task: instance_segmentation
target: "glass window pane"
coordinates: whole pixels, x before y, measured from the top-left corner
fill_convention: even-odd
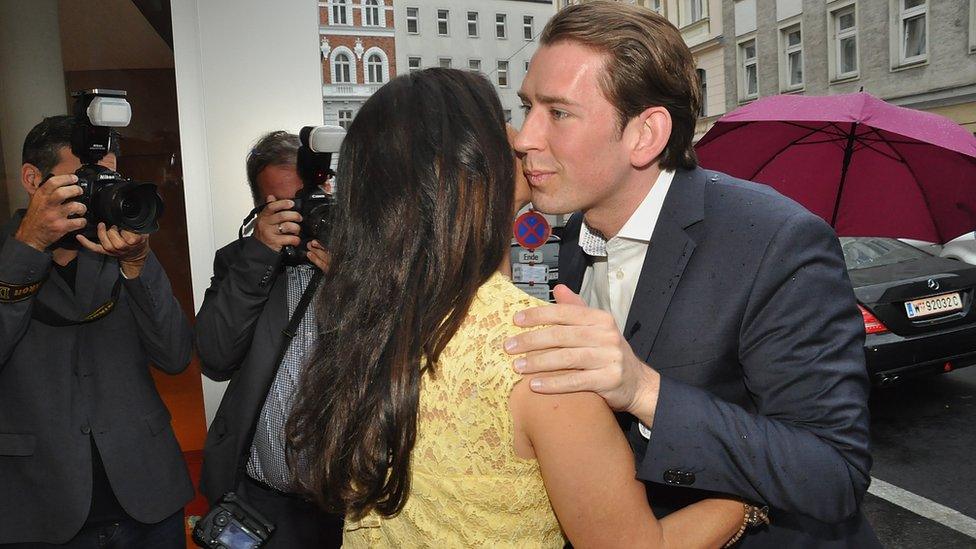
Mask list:
[[[926,4],[926,0],[904,0],[903,5],[904,5],[903,9],[906,10],[919,6]]]
[[[757,66],[753,64],[746,67],[746,92],[748,96],[756,95],[758,92]]]
[[[840,69],[840,73],[846,73],[855,72],[857,69],[857,63],[856,58],[857,54],[856,47],[856,38],[852,36],[841,40]]]
[[[789,82],[790,86],[795,86],[803,84],[803,79],[802,56],[800,52],[794,52],[789,54],[789,76],[790,78]]]
[[[789,46],[793,46],[801,44],[801,34],[799,29],[788,32],[787,41]]]
[[[925,18],[926,16],[922,15],[908,19],[904,23],[905,27],[904,40],[904,51],[905,58],[909,58],[924,55],[926,51]]]
[[[844,30],[852,28],[855,26],[855,16],[853,10],[838,15],[838,30]]]
[[[445,68],[451,68],[452,64],[452,60],[449,58],[441,58],[440,57],[439,62],[440,67]]]
[[[756,56],[756,50],[754,42],[750,42],[744,45],[745,59],[754,59]]]

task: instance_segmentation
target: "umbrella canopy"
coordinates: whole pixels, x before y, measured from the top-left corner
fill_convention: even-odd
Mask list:
[[[951,120],[933,114],[892,105],[865,93],[828,96],[782,95],[763,98],[722,116],[695,146],[701,165],[736,177],[765,183],[800,203],[832,225],[839,235],[906,238],[943,243],[976,228],[976,137]]]

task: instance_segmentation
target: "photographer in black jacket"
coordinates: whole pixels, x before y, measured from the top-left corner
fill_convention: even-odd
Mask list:
[[[327,267],[327,255],[319,243],[313,240],[307,247],[309,263],[282,266],[282,248],[299,245],[301,214],[290,210],[294,205],[293,198],[303,186],[296,165],[299,137],[277,130],[261,137],[247,158],[247,175],[255,205],[267,203],[254,220],[253,234],[229,244],[216,253],[213,278],[197,317],[196,342],[205,375],[217,381],[231,380],[206,440],[201,489],[212,504],[228,491],[234,491],[277,527],[267,547],[338,547],[341,542],[341,517],[326,516],[312,503],[298,497],[284,456],[284,427],[302,365],[316,338],[314,312],[310,307],[304,315],[276,373],[274,363],[284,338],[282,332],[315,271]]]
[[[27,209],[18,212],[0,234],[0,546],[7,547],[104,547],[108,539],[117,547],[184,548],[183,506],[194,496],[182,455],[170,424],[170,415],[158,393],[149,370],[150,363],[168,374],[183,372],[190,360],[191,330],[160,264],[149,247],[149,237],[99,223],[93,240],[72,233],[87,226],[85,205],[75,200],[83,191],[74,172],[83,164],[70,147],[77,120],[69,115],[46,118],[29,132],[24,142],[21,183],[31,197]],[[114,171],[118,149],[114,136],[98,164]]]

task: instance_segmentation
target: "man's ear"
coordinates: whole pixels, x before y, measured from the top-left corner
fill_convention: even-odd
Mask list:
[[[21,184],[27,193],[32,196],[39,186],[43,183],[44,177],[40,170],[32,164],[28,163],[24,163],[22,166],[21,175]]]
[[[649,107],[632,120],[631,124],[635,125],[636,138],[630,156],[631,165],[635,168],[644,168],[658,159],[669,141],[672,127],[672,122],[670,114],[665,107]]]

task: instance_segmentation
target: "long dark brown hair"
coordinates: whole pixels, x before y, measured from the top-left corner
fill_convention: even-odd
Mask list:
[[[503,113],[497,96],[486,78],[467,71],[434,68],[397,77],[368,99],[353,121],[340,152],[337,200],[327,247],[332,258],[315,303],[320,332],[317,348],[302,378],[286,432],[290,462],[300,485],[328,510],[359,517],[373,509],[388,517],[401,511],[409,493],[411,452],[415,443],[421,376],[433,373],[440,354],[460,326],[479,286],[497,270],[510,239],[514,170],[512,153],[506,138]]]

